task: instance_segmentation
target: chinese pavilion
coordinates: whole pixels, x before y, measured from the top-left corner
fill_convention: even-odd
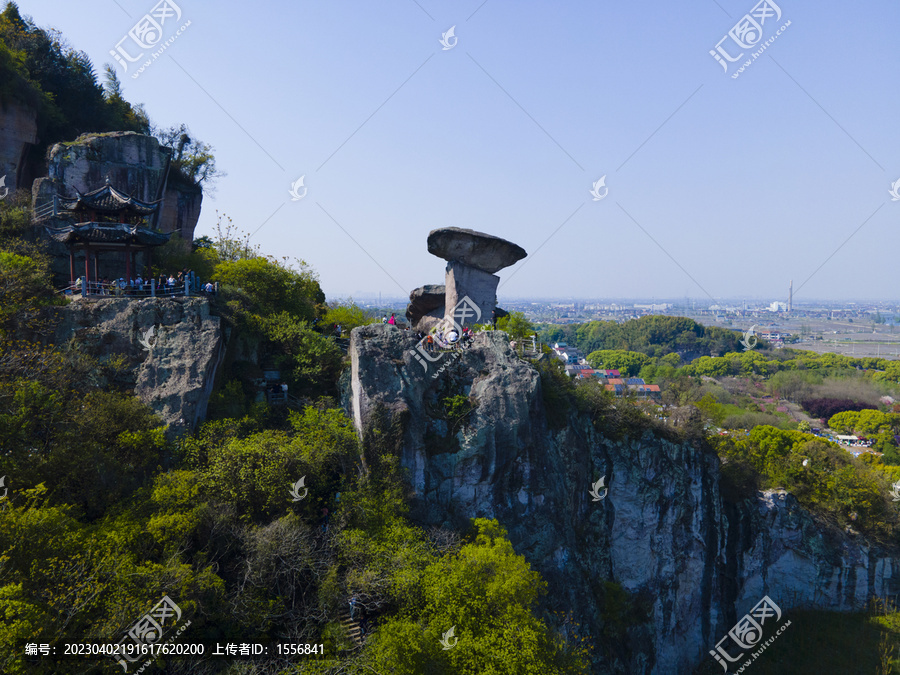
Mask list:
[[[73,198],[57,197],[59,217],[71,220],[73,224],[57,227],[46,227],[47,234],[56,241],[67,245],[69,252],[70,282],[75,283],[75,266],[74,262],[76,250],[82,250],[85,256],[84,278],[89,282],[99,281],[98,256],[102,253],[118,253],[124,256],[124,278],[130,280],[136,268],[135,255],[145,253],[144,260],[147,276],[150,276],[151,251],[153,247],[165,244],[172,235],[154,230],[147,225],[147,221],[158,213],[162,200],[146,202],[127,195],[115,189],[107,178],[105,186],[93,191],[82,194],[76,190],[77,196]],[[91,263],[93,259],[93,271],[91,275]]]

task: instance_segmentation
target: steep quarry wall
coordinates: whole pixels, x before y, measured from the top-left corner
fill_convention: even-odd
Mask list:
[[[208,300],[201,298],[176,297],[133,300],[116,298],[73,302],[66,306],[54,309],[59,320],[54,339],[59,343],[74,338],[96,356],[118,354],[124,355],[132,365],[131,372],[135,393],[174,429],[191,428],[204,419],[216,370],[224,355],[225,347],[219,318],[210,315]]]
[[[26,171],[26,156],[31,146],[37,143],[37,116],[35,110],[16,102],[9,102],[4,106],[0,106],[0,178],[5,177],[5,188],[0,186],[0,195],[3,195],[5,189],[12,191],[24,186],[23,181],[27,180]]]
[[[549,607],[569,612],[594,635],[600,635],[604,626],[603,581],[614,581],[634,595],[646,609],[649,621],[630,628],[628,645],[596,655],[594,673],[689,673],[738,620],[767,593],[786,612],[799,605],[841,610],[864,607],[868,596],[897,594],[900,559],[874,549],[861,537],[832,529],[800,508],[791,496],[775,490],[734,506],[724,503],[719,490],[719,459],[701,447],[668,441],[647,431],[642,438],[615,440],[583,418],[574,417],[560,431],[548,428],[538,372],[511,351],[504,333],[479,333],[470,349],[441,357],[435,362],[416,358],[416,340],[392,326],[374,325],[352,331],[349,405],[358,429],[368,426],[378,405],[406,420],[401,459],[414,488],[412,516],[422,524],[460,526],[470,517],[495,517],[507,528],[514,546],[550,583]],[[476,405],[463,424],[456,424],[441,413],[441,397],[467,394]],[[610,490],[602,500],[595,501],[588,490],[602,476]]]

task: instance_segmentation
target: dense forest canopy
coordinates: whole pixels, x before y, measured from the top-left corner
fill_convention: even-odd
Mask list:
[[[132,131],[147,133],[150,129],[149,119],[142,107],[129,105],[118,90],[107,92],[99,82],[93,65],[85,53],[70,46],[58,32],[37,27],[30,19],[22,16],[16,4],[10,1],[0,13],[0,96],[4,105],[13,99],[37,108],[39,131],[43,147],[55,142],[74,139],[81,134],[111,131]]]

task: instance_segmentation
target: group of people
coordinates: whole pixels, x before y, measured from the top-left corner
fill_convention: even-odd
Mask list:
[[[99,281],[93,280],[88,282],[88,293],[95,295],[127,295],[150,296],[152,287],[161,295],[172,295],[183,293],[186,285],[190,285],[191,291],[196,292],[203,292],[209,295],[216,295],[217,285],[209,281],[202,285],[195,276],[193,270],[185,268],[179,271],[168,274],[161,273],[154,279],[148,276],[145,280],[140,274],[129,280],[122,278],[110,280],[107,276]],[[83,278],[80,277],[75,281],[73,291],[77,292],[82,288]]]
[[[417,335],[420,340],[424,339],[424,343],[427,351],[434,351],[436,347],[439,349],[456,349],[470,341],[475,337],[472,331],[468,326],[464,326],[461,333],[456,328],[452,328],[445,333],[440,327],[435,331],[426,335],[420,332]]]

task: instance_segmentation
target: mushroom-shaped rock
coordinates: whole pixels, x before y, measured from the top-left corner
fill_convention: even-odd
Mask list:
[[[449,227],[430,231],[427,241],[428,250],[431,254],[449,261],[456,261],[491,274],[514,264],[527,256],[526,251],[516,244],[495,236],[463,228]]]

